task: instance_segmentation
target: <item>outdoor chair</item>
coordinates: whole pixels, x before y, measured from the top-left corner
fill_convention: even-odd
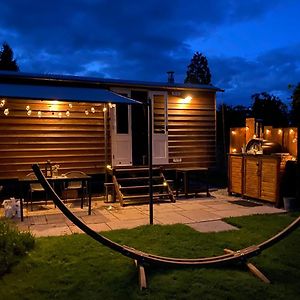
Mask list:
[[[47,206],[47,194],[44,189],[40,183],[30,183],[29,186],[29,195],[31,206],[31,210],[33,210],[32,201],[33,197],[33,193],[40,193],[38,194],[44,193],[45,195],[45,202]],[[37,179],[34,173],[30,173],[26,175],[26,179],[27,177],[30,181],[31,179],[33,180]],[[27,207],[28,205],[28,198],[27,200]]]
[[[81,207],[83,207],[83,202],[84,200],[87,196],[87,180],[82,180],[82,177],[87,176],[87,174],[83,172],[79,171],[71,171],[67,173],[66,172],[65,176],[71,179],[66,181],[63,185],[63,190],[65,194],[65,202],[67,202],[68,198],[68,192],[71,191],[77,191],[81,193]],[[78,178],[78,181],[75,179]]]

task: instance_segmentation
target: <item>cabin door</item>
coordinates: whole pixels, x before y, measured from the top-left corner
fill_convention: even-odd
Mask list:
[[[120,103],[111,108],[110,113],[110,126],[111,136],[112,158],[112,166],[128,166],[132,165],[132,141],[131,118],[131,106],[126,104]],[[130,97],[130,92],[125,90],[119,90],[112,90],[121,95],[125,96]]]
[[[168,164],[168,123],[167,100],[167,92],[151,92],[149,95],[152,101],[153,126],[152,128],[153,132],[153,140],[152,144],[153,150],[153,164]]]

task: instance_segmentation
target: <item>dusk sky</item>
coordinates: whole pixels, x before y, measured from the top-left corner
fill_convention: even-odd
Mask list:
[[[209,0],[171,1],[143,0],[139,1],[103,0],[0,0],[0,43],[7,42],[13,50],[21,71],[26,72],[60,74],[165,82],[167,78],[166,71],[175,70],[175,82],[183,83],[187,67],[194,53],[198,50],[207,57],[212,75],[212,82],[215,86],[225,89],[225,93],[219,93],[217,97],[219,103],[251,105],[251,94],[265,91],[278,96],[288,104],[291,93],[287,85],[300,83],[300,0],[294,0]]]

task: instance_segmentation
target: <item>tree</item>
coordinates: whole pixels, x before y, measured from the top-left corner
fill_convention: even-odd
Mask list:
[[[13,59],[13,51],[9,45],[5,42],[4,42],[2,46],[2,50],[0,52],[0,70],[15,71],[19,71],[19,68],[15,59]]]
[[[186,83],[199,84],[211,84],[211,75],[207,60],[205,56],[202,53],[196,52],[191,60],[191,63],[188,65],[187,70],[187,74],[184,82]]]
[[[288,118],[288,110],[287,105],[282,102],[278,97],[265,92],[260,93],[256,93],[251,96],[253,102],[251,107],[252,113],[252,117],[258,119],[262,119],[264,125],[267,125],[275,127],[285,127],[289,125]]]
[[[300,83],[298,83],[298,84],[294,89],[293,93],[291,97],[292,98],[291,109],[290,116],[291,114],[291,124],[292,126],[296,126],[299,125],[300,121]]]

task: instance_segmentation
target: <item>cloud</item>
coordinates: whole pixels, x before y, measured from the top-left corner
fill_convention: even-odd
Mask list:
[[[187,66],[195,50],[192,45],[193,41],[213,35],[216,29],[221,29],[223,25],[237,24],[244,21],[254,21],[264,16],[276,7],[293,2],[293,0],[254,1],[226,0],[205,1],[155,0],[134,1],[110,0],[54,0],[50,1],[30,0],[12,0],[0,2],[0,41],[7,41],[12,47],[22,71],[27,72],[67,74],[155,81],[166,81],[166,71],[174,70],[176,82],[183,82]],[[207,54],[212,71],[214,84],[225,89],[224,100],[234,103],[242,101],[247,102],[251,94],[260,90],[283,91],[289,78],[299,78],[299,56],[292,52],[298,49],[279,49],[264,54],[253,60],[240,56],[217,56],[211,57]],[[293,59],[293,63],[289,63],[286,56]],[[201,52],[201,43],[197,50]]]

